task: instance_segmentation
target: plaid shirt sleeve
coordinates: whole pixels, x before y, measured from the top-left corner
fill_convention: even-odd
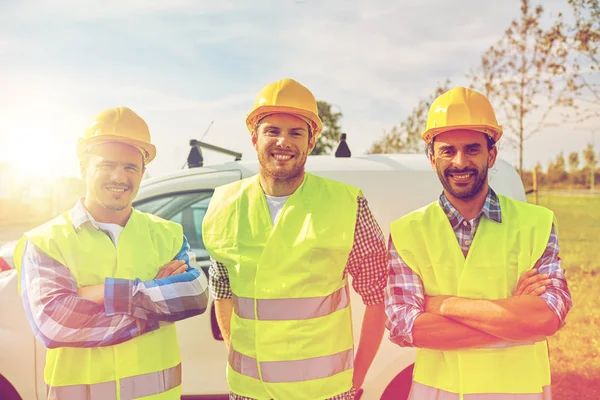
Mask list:
[[[184,273],[155,280],[143,281],[139,279],[132,280],[112,278],[105,278],[105,300],[104,305],[107,315],[126,314],[141,319],[153,319],[161,321],[173,322],[201,314],[206,310],[208,302],[208,283],[205,275],[195,262],[195,255],[191,250],[186,238],[184,237],[183,244],[175,259],[185,261],[189,269]]]
[[[538,268],[538,273],[543,274],[548,274],[552,282],[547,288],[545,293],[539,296],[544,299],[550,308],[559,318],[561,328],[565,323],[565,318],[573,305],[571,295],[566,280],[564,271],[561,267],[561,260],[559,256],[559,249],[557,233],[553,224],[547,246],[540,260],[540,264]]]
[[[413,271],[401,258],[396,249],[390,235],[389,244],[389,259],[388,280],[385,292],[385,311],[387,316],[386,327],[390,332],[389,337],[392,342],[404,347],[414,347],[412,332],[414,322],[418,316],[424,312],[424,286],[420,276]]]
[[[363,197],[358,197],[358,204],[357,219],[356,221],[353,246],[349,255],[346,270],[353,278],[352,283],[353,288],[362,298],[364,305],[374,305],[384,302],[384,290],[386,285],[387,265],[387,251],[383,234],[378,224],[369,209],[367,200]]]
[[[102,306],[78,296],[76,282],[69,269],[43,252],[32,243],[27,242],[24,251],[21,272],[21,294],[26,314],[35,336],[46,348],[73,347],[98,347],[118,344],[159,328],[159,322],[150,320],[142,320],[126,315],[107,316]]]
[[[211,258],[210,260],[209,275],[209,287],[211,296],[215,299],[227,299],[232,297],[232,292],[231,288],[227,269],[225,265]]]

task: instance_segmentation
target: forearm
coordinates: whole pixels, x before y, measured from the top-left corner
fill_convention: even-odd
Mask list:
[[[152,319],[173,322],[201,314],[206,310],[208,299],[208,285],[206,277],[201,270],[189,267],[187,272],[152,281],[130,280],[107,278],[105,282],[104,305],[107,315],[126,314],[142,319]],[[174,292],[178,296],[173,296]]]
[[[71,347],[98,347],[114,345],[127,341],[158,328],[158,323],[151,321],[141,321],[125,315],[110,317],[106,316],[101,307],[72,295],[73,296],[57,297],[44,306],[39,303],[35,306],[36,302],[24,297],[23,300],[28,317],[35,336],[46,348]],[[73,312],[65,313],[60,311],[67,308],[72,308]],[[84,301],[91,304],[83,304]]]
[[[92,347],[107,346],[121,343],[159,328],[157,322],[141,321],[127,315],[107,316],[102,306],[78,296],[75,281],[69,269],[28,243],[25,248],[21,274],[22,299],[25,311],[35,336],[48,348],[67,347]]]
[[[453,350],[485,347],[492,346],[502,341],[500,338],[494,336],[439,315],[425,312],[419,315],[414,322],[412,330],[412,336],[413,344],[417,347],[438,350]]]
[[[216,299],[214,303],[215,305],[215,311],[217,322],[227,348],[231,347],[230,346],[230,324],[233,308],[233,301],[230,297],[226,299]]]
[[[536,296],[522,295],[499,300],[491,300],[469,299],[458,297],[450,297],[444,300],[440,310],[441,315],[491,335],[510,341],[533,340],[540,340],[555,333],[559,326],[559,319],[543,299]]]
[[[355,374],[359,374],[365,376],[378,350],[384,333],[385,325],[385,319],[384,304],[380,303],[373,305],[367,305],[363,317],[361,333],[354,364]]]

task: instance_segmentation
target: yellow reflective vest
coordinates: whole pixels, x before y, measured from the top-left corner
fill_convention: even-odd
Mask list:
[[[546,248],[554,218],[553,213],[545,208],[521,202],[499,195],[502,218],[501,224],[482,216],[466,260],[447,217],[437,201],[392,223],[390,229],[393,242],[401,258],[422,279],[426,295],[448,295],[479,299],[502,299],[510,297],[520,277],[534,266]],[[550,374],[547,341],[512,346],[507,347],[444,351],[418,348],[414,374],[414,382],[448,392],[462,394],[485,393],[526,394],[541,393],[550,383]]]
[[[259,399],[325,399],[350,390],[352,386],[353,366],[353,339],[351,313],[345,268],[354,240],[359,189],[306,173],[302,185],[290,196],[273,226],[264,194],[257,176],[218,188],[212,198],[203,223],[203,241],[212,258],[226,265],[233,294],[234,310],[231,319],[231,344],[227,373],[229,388],[236,394]]]
[[[67,347],[48,349],[44,374],[50,399],[127,400],[137,398],[158,400],[179,399],[181,394],[181,361],[175,324],[168,324],[157,330],[113,346],[87,348]],[[181,225],[134,210],[119,237],[117,248],[107,234],[92,227],[90,223],[85,223],[75,230],[68,212],[29,232],[21,239],[15,253],[15,266],[21,267],[24,244],[28,240],[45,253],[68,268],[73,275],[78,287],[103,284],[106,277],[130,279],[152,280],[162,266],[171,261],[178,253],[183,243],[183,233]]]

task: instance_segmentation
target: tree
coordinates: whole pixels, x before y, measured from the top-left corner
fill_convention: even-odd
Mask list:
[[[311,154],[315,155],[330,154],[339,142],[341,131],[340,120],[343,115],[341,112],[333,112],[331,104],[325,101],[317,101],[318,113],[323,123],[323,130],[317,140],[315,147],[311,153]]]
[[[585,163],[586,167],[590,168],[596,166],[598,161],[597,157],[594,151],[594,147],[593,147],[592,143],[588,143],[586,148],[583,151],[583,156]]]
[[[547,173],[550,183],[559,183],[565,181],[567,177],[567,173],[565,167],[565,159],[562,150],[557,156],[554,162],[552,162],[549,164]]]
[[[598,159],[594,151],[594,147],[592,143],[588,143],[587,147],[583,151],[583,157],[585,162],[586,168],[589,172],[590,176],[590,188],[594,190],[595,182],[595,168],[598,162]]]
[[[584,105],[582,112],[580,114],[581,120],[587,119],[593,117],[600,117],[600,0],[569,0],[574,19],[574,24],[567,27],[565,34],[576,52],[573,58],[574,64],[574,68],[579,71],[585,71],[578,75],[578,79],[583,93],[579,99]]]
[[[569,171],[570,173],[577,171],[579,168],[579,153],[575,152],[571,152],[568,157]]]
[[[547,118],[556,107],[572,108],[574,103],[573,99],[577,91],[576,76],[567,72],[568,53],[564,36],[560,30],[562,26],[557,24],[548,29],[542,29],[541,22],[543,11],[543,6],[532,7],[529,0],[521,0],[521,11],[518,19],[513,20],[503,37],[482,55],[481,64],[477,69],[470,72],[469,76],[472,80],[472,87],[485,93],[501,116],[500,122],[504,127],[507,139],[512,139],[513,144],[517,145],[519,153],[519,173],[523,172],[523,142],[549,124]]]
[[[421,133],[425,128],[427,120],[427,115],[432,102],[440,95],[449,90],[450,82],[451,81],[447,80],[442,83],[438,83],[432,94],[426,99],[421,99],[413,109],[410,115],[398,125],[394,126],[388,133],[384,132],[383,137],[379,140],[374,142],[367,152],[371,154],[378,153],[416,153],[422,151],[424,146],[421,140]]]
[[[536,172],[538,183],[537,181],[538,187],[538,189],[540,185],[544,185],[545,184],[547,180],[546,178],[546,174],[544,174],[542,165],[540,161],[538,161],[534,167],[534,168]]]

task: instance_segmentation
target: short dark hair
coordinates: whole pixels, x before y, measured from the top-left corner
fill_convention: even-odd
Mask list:
[[[496,144],[495,140],[490,136],[482,133],[485,137],[486,138],[488,151],[490,151]],[[435,137],[433,137],[430,143],[427,144],[425,150],[425,154],[428,156],[433,153],[433,149],[434,145]]]

